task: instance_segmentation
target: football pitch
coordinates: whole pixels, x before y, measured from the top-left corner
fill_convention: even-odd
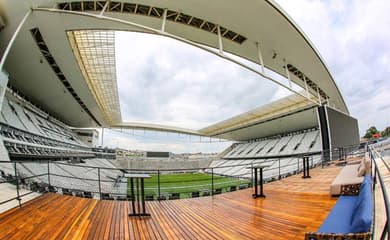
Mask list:
[[[211,174],[199,173],[173,173],[171,174],[160,174],[160,196],[168,196],[174,193],[180,194],[180,198],[188,198],[192,196],[192,192],[199,192],[201,197],[205,191],[211,193],[212,187],[212,178]],[[221,189],[221,192],[225,192],[229,191],[230,187],[234,186],[238,189],[240,185],[247,185],[251,182],[249,180],[213,175],[213,190]],[[158,193],[158,174],[152,174],[150,179],[145,179],[145,196],[152,196],[153,194],[154,199],[157,199]],[[130,194],[129,190],[130,188],[130,184],[128,181],[128,194]]]

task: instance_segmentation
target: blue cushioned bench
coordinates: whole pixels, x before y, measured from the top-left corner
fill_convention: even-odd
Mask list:
[[[372,230],[373,208],[373,199],[371,186],[371,176],[366,175],[360,188],[358,195],[350,196],[340,196],[336,204],[326,219],[317,231],[318,232],[310,232],[306,233],[305,238],[307,240],[344,239],[357,239],[362,240],[371,238]]]

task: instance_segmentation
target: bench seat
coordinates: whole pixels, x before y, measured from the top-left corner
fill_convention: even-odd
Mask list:
[[[362,240],[371,238],[373,213],[372,179],[370,175],[366,175],[359,191],[359,195],[351,196],[340,196],[337,202],[323,223],[317,231],[318,232],[310,232],[306,233],[305,238],[307,240],[317,240],[340,239],[357,239]]]
[[[359,196],[340,196],[336,204],[330,213],[327,218],[323,223],[318,230],[318,232],[329,233],[338,233],[345,234],[351,232],[351,222],[345,219],[351,219],[354,211],[355,204]]]
[[[357,195],[359,192],[360,186],[364,178],[364,175],[371,175],[371,163],[368,154],[360,160],[360,164],[354,164],[356,163],[346,165],[340,172],[336,178],[335,178],[330,187],[330,195]]]
[[[342,169],[336,178],[335,178],[330,187],[330,194],[333,195],[338,195],[342,194],[343,186],[350,186],[348,187],[356,186],[358,189],[362,182],[364,178],[365,177],[361,177],[357,176],[357,175],[359,164],[354,164],[352,165],[347,165],[344,167]]]

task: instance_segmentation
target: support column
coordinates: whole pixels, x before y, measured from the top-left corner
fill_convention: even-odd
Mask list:
[[[265,74],[264,65],[264,64],[263,60],[260,46],[258,42],[256,42],[256,46],[258,53],[258,57],[261,65],[262,73]]]
[[[25,22],[30,15],[32,11],[31,8],[25,15],[19,24],[12,36],[4,52],[1,57],[0,64],[0,109],[1,111],[3,101],[5,94],[8,82],[8,74],[6,74],[3,70],[5,63],[5,62],[12,47],[14,43],[16,38]]]
[[[303,75],[305,86],[306,97],[309,98],[310,98],[308,87],[306,77],[307,76]]]
[[[104,136],[104,128],[102,128],[102,134],[101,138],[102,136],[101,143],[102,148],[103,148],[104,140],[103,142]]]
[[[322,104],[321,97],[320,92],[319,94],[319,89],[317,86],[317,95],[319,104]]]
[[[0,110],[1,110],[4,99],[5,93],[7,88],[8,80],[8,76],[5,72],[1,71],[0,72]]]
[[[161,31],[164,32],[165,32],[166,21],[167,15],[167,11],[169,10],[165,9],[164,8],[163,19],[162,26],[161,27]]]
[[[323,161],[325,161],[325,162],[330,160],[330,141],[328,127],[328,120],[326,110],[326,106],[321,106],[317,108],[319,125],[321,134],[322,141],[322,145],[323,157],[324,157]]]
[[[287,78],[288,78],[290,90],[292,87],[292,86],[290,74],[287,66],[286,59],[283,59],[286,72]]]
[[[219,50],[220,54],[223,54],[223,46],[221,32],[219,24],[217,27],[218,41]]]
[[[100,13],[100,16],[103,16],[107,9],[110,2],[111,1],[106,1],[106,2],[103,8]]]

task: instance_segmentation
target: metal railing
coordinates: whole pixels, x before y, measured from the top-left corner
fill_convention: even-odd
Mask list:
[[[376,151],[374,146],[368,146],[368,154],[370,158],[372,167],[374,172],[373,175],[373,185],[375,210],[377,210],[376,197],[375,190],[379,181],[380,186],[382,199],[384,203],[385,211],[385,221],[383,225],[383,229],[376,232],[375,224],[375,215],[374,218],[374,234],[373,239],[379,239],[383,240],[386,239],[390,240],[390,225],[389,221],[390,213],[390,206],[389,197],[386,185],[383,178],[383,171],[382,173],[378,166],[378,160],[385,166],[385,171],[390,172],[390,168],[388,164],[378,152]],[[376,237],[376,234],[380,234],[380,238]]]
[[[51,191],[61,191],[65,194],[80,196],[85,196],[103,199],[127,200],[131,197],[128,192],[127,179],[122,178],[124,173],[146,173],[152,175],[152,179],[145,181],[145,187],[147,200],[158,200],[206,196],[250,187],[254,182],[252,165],[262,163],[272,166],[264,170],[264,181],[269,182],[303,172],[303,165],[302,158],[308,154],[301,154],[291,158],[224,160],[214,161],[215,165],[205,168],[171,169],[157,169],[153,170],[141,169],[126,169],[101,166],[93,166],[54,161],[20,161],[14,162],[0,161],[0,168],[2,175],[3,183],[11,183],[16,186],[15,197],[3,202],[18,200],[20,207],[22,195],[18,192],[20,188],[31,190],[28,194],[36,191],[40,192]],[[329,163],[328,155],[337,156],[341,159],[352,156],[365,154],[357,145],[349,148],[337,149],[317,155],[309,155],[309,167],[323,166]],[[175,178],[168,177],[173,173],[177,174]],[[189,178],[184,178],[184,174],[191,174]]]
[[[230,191],[235,188],[246,188],[251,186],[253,182],[253,174],[250,168],[256,162],[246,159],[246,163],[234,164],[234,162],[241,162],[226,160],[224,165],[206,168],[176,169],[158,169],[154,170],[136,169],[122,169],[106,167],[98,167],[73,164],[62,162],[40,161],[20,161],[16,162],[0,161],[0,170],[2,170],[2,183],[10,183],[16,186],[15,192],[16,196],[6,201],[18,200],[21,206],[21,195],[18,193],[20,188],[29,189],[31,194],[33,191],[43,192],[55,189],[58,190],[68,189],[75,193],[80,192],[91,192],[98,198],[102,198],[103,195],[107,193],[115,197],[128,195],[127,190],[127,182],[122,178],[123,172],[142,173],[152,174],[153,178],[148,182],[146,182],[146,195],[153,195],[152,199],[165,199],[170,195],[176,193],[182,198],[193,197],[198,190],[198,195],[212,195]],[[294,174],[300,173],[304,166],[299,158],[293,159],[280,159],[273,159],[257,160],[257,162],[268,164],[272,163],[272,167],[265,170],[265,181],[273,181]],[[317,166],[321,164],[321,158],[319,155],[317,160],[312,157],[310,163],[311,167]],[[190,179],[184,181],[179,177],[185,174],[191,175]],[[168,177],[174,172],[177,180]]]
[[[2,177],[2,181],[0,181],[0,184],[9,183],[15,185],[16,189],[16,196],[2,201],[1,200],[0,205],[16,200],[18,201],[18,204],[20,208],[22,205],[22,198],[35,192],[33,191],[29,191],[23,194],[20,194],[20,191],[21,181],[24,181],[29,179],[32,177],[20,178],[18,175],[17,169],[16,167],[17,163],[15,162],[6,162],[9,163],[11,165],[13,165],[14,175],[9,174],[7,175],[3,174],[5,172],[2,172]],[[47,174],[43,174],[42,176],[45,175]]]

